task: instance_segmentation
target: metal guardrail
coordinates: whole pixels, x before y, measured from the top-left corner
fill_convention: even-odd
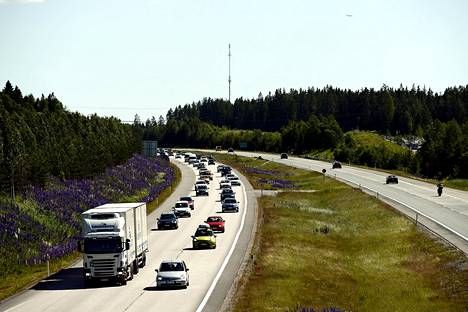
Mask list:
[[[431,221],[439,226],[455,235],[463,240],[468,243],[468,239],[467,237],[439,221],[423,213],[415,208],[408,205],[396,199],[390,197],[375,190],[370,188],[346,179],[336,176],[336,174],[333,175],[329,174],[325,174],[328,176],[349,184],[357,185],[360,189],[364,189],[371,192],[376,194],[376,198],[382,197],[390,201],[392,201],[407,208],[415,213],[415,221],[418,226],[418,217],[421,216]],[[426,225],[420,222],[419,223],[433,233],[447,241],[451,244],[455,246],[453,243],[449,241],[438,233],[431,229]]]

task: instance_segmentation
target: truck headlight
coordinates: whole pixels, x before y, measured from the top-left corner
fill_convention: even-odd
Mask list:
[[[159,276],[157,278],[158,281],[161,281],[163,278]]]

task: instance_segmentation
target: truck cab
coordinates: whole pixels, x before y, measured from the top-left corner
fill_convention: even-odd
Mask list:
[[[148,239],[146,221],[146,203],[126,203],[124,204],[107,204],[85,211],[82,215],[82,240],[79,244],[79,249],[83,254],[83,275],[85,284],[90,284],[95,281],[113,281],[125,285],[127,281],[132,279],[134,274],[138,273],[140,267],[144,267],[146,263],[146,254],[148,251]]]

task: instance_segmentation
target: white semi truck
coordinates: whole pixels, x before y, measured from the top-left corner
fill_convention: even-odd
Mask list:
[[[78,248],[83,254],[83,270],[84,280],[86,285],[98,280],[105,281],[114,281],[123,285],[133,278],[133,275],[138,273],[139,269],[145,266],[146,262],[146,254],[148,251],[148,240],[146,210],[146,203],[109,203],[88,210],[82,213],[82,241],[79,242]]]

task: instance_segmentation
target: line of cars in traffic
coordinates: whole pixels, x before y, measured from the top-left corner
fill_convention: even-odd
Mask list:
[[[175,229],[179,229],[179,218],[186,217],[190,218],[193,212],[196,208],[195,201],[196,197],[205,196],[209,196],[210,190],[210,184],[214,184],[214,178],[213,173],[209,170],[209,166],[215,165],[215,161],[213,157],[190,153],[175,153],[175,158],[192,166],[194,170],[198,170],[197,174],[198,178],[195,183],[194,187],[195,193],[195,198],[189,195],[183,196],[175,203],[172,211],[162,213],[157,221],[157,230]],[[156,283],[157,288],[168,287],[180,287],[187,288],[190,284],[187,264],[181,259],[163,260],[157,270]],[[191,237],[192,241],[192,249],[196,250],[203,249],[214,249],[217,247],[216,234],[225,232],[225,226],[226,222],[222,216],[218,215],[209,215],[202,224],[198,225],[194,233]],[[221,208],[222,212],[239,212],[239,203],[236,197],[236,193],[232,187],[241,186],[239,178],[232,173],[232,169],[228,166],[222,165],[218,165],[216,170],[220,175],[221,180],[219,184]],[[217,186],[211,186],[213,190]]]

